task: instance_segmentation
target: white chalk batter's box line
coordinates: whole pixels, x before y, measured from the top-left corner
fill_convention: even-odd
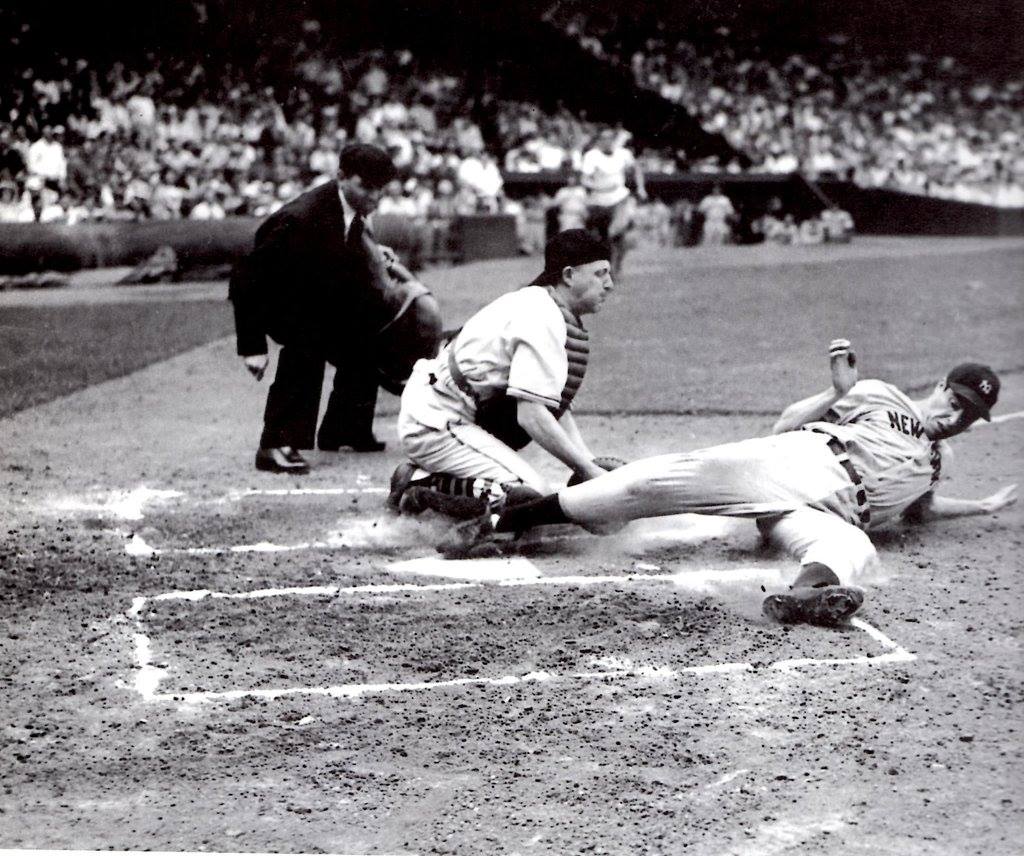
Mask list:
[[[144,520],[149,506],[154,503],[184,503],[192,507],[236,503],[252,497],[288,497],[317,496],[336,497],[358,495],[382,496],[388,492],[385,488],[363,484],[353,487],[266,488],[233,489],[220,496],[211,498],[194,498],[181,491],[149,488],[145,486],[123,491],[111,491],[97,498],[64,497],[46,504],[48,508],[63,512],[90,512],[112,517],[124,522]],[[189,547],[153,547],[137,532],[115,528],[108,531],[124,538],[124,550],[129,556],[146,557],[162,554],[217,555],[229,553],[278,552],[333,549],[349,546],[343,539],[339,538],[281,545],[268,542],[233,545]],[[369,481],[369,477],[360,475],[356,482]]]
[[[386,488],[369,484],[369,476],[359,475],[356,486],[342,487],[246,488],[232,489],[221,495],[212,497],[195,497],[177,489],[159,489],[141,485],[131,489],[111,490],[92,494],[87,497],[67,496],[47,501],[43,507],[52,510],[67,512],[85,512],[103,515],[125,520],[140,520],[144,518],[147,507],[153,503],[183,502],[193,506],[220,505],[240,502],[248,498],[265,497],[384,495],[388,492]]]
[[[711,570],[673,574],[636,574],[609,576],[577,576],[545,577],[523,574],[489,581],[418,584],[404,583],[345,586],[330,585],[256,590],[235,593],[200,590],[167,592],[159,595],[135,597],[127,615],[135,624],[135,688],[145,701],[188,704],[245,698],[275,699],[284,697],[307,695],[351,699],[373,694],[438,690],[467,686],[504,686],[533,683],[620,679],[680,679],[684,676],[765,671],[788,672],[811,666],[856,666],[913,662],[917,657],[892,640],[880,630],[856,617],[850,623],[883,647],[885,653],[845,658],[798,658],[775,661],[759,668],[748,662],[736,662],[674,668],[666,666],[613,666],[600,670],[563,673],[540,671],[517,675],[504,675],[443,680],[384,683],[355,683],[325,686],[297,686],[280,688],[168,693],[157,691],[167,669],[153,663],[152,646],[140,614],[147,603],[173,600],[198,601],[209,599],[245,600],[293,596],[391,595],[398,592],[421,591],[451,592],[493,585],[500,587],[542,586],[583,586],[642,583],[666,583],[693,587],[715,582],[733,582],[744,579],[744,574],[764,576],[766,568],[721,571]],[[465,562],[476,566],[499,563],[513,572],[533,564],[522,558],[514,560],[478,560]]]
[[[76,850],[45,851],[29,849],[0,849],[0,856],[39,856],[44,852],[60,853],[64,856],[281,856],[277,853],[257,852],[211,851],[144,851],[122,850]],[[419,856],[415,853],[400,852],[402,853],[378,853],[372,854],[350,853],[322,853],[317,856]],[[313,856],[306,852],[289,851],[288,856]]]

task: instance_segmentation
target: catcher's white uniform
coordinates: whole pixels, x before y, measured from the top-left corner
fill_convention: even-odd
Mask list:
[[[923,419],[915,404],[896,387],[878,380],[859,381],[829,412],[825,421],[810,423],[800,430],[712,447],[689,453],[657,456],[633,462],[603,477],[560,491],[559,500],[567,515],[583,524],[689,512],[757,518],[762,531],[803,563],[822,563],[845,579],[874,562],[876,553],[865,531],[893,522],[915,501],[929,491],[938,477],[944,444],[931,442],[922,429]]]
[[[500,296],[469,319],[456,338],[434,359],[418,361],[403,393],[397,431],[404,450],[413,463],[429,473],[442,473],[508,484],[522,483],[542,493],[550,489],[546,481],[517,452],[475,423],[477,400],[461,389],[452,376],[450,362],[453,358],[477,399],[503,389],[512,398],[535,401],[557,410],[570,373],[566,344],[568,331],[563,312],[546,286],[529,286]]]

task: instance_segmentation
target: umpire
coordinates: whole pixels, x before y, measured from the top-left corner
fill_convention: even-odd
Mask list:
[[[378,451],[384,448],[371,431],[379,383],[377,334],[395,315],[389,297],[390,282],[366,219],[376,208],[384,187],[397,173],[389,155],[373,145],[353,144],[342,150],[337,181],[324,183],[294,199],[266,220],[256,232],[254,248],[234,269],[228,294],[234,305],[238,352],[250,373],[259,381],[268,366],[267,335],[281,345],[275,378],[268,392],[262,433],[255,461],[256,469],[297,474],[308,472],[308,464],[298,450],[313,447],[325,362],[336,366],[335,386],[316,440],[320,449],[335,451],[343,445],[358,451]]]

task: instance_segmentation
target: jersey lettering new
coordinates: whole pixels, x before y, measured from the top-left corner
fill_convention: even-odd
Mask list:
[[[932,488],[939,476],[944,449],[942,444],[931,441],[925,432],[922,414],[911,399],[894,386],[879,380],[861,380],[830,409],[823,422],[812,423],[806,427],[832,434],[846,445],[852,463],[863,481],[871,511],[872,529],[892,522],[911,504]]]

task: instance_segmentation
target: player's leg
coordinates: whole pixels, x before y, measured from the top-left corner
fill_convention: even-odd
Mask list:
[[[716,220],[706,220],[704,226],[702,244],[714,246],[720,245],[724,243],[726,232],[724,224],[720,221]]]
[[[518,453],[475,424],[458,422],[450,423],[443,429],[433,429],[422,426],[417,430],[410,430],[409,422],[400,422],[400,434],[404,450],[413,463],[400,465],[393,479],[388,504],[401,512],[415,514],[429,509],[459,519],[465,519],[467,523],[451,528],[436,548],[448,558],[475,558],[499,554],[501,548],[492,535],[491,520],[508,508],[540,497],[547,488],[546,482]],[[404,484],[395,484],[401,471],[404,475]]]
[[[612,269],[613,278],[618,277],[621,272],[623,261],[629,246],[629,239],[635,212],[635,200],[630,196],[611,208],[607,232],[607,238],[611,255],[610,261]]]
[[[498,531],[521,531],[533,526],[571,522],[587,525],[685,513],[693,513],[760,518],[796,510],[850,487],[849,477],[828,448],[825,436],[809,432],[789,432],[782,434],[730,443],[682,454],[664,455],[635,461],[599,477],[511,510],[496,523]]]
[[[321,355],[300,346],[288,345],[280,349],[274,381],[268,390],[260,448],[265,450],[286,447],[294,449],[312,448],[319,405],[325,362]]]
[[[805,622],[829,625],[839,624],[854,614],[863,602],[863,591],[847,585],[878,560],[876,551],[866,533],[832,513],[810,508],[802,508],[784,515],[758,523],[770,541],[800,561],[800,570],[789,591],[769,595],[762,606],[766,614],[784,623]]]
[[[613,210],[612,206],[592,205],[588,207],[587,225],[587,229],[596,235],[599,240],[607,243],[610,237],[609,232],[612,220]]]
[[[722,513],[720,505],[735,498],[735,491],[729,486],[737,481],[738,473],[729,474],[728,470],[710,449],[692,454],[658,456],[635,461],[599,477],[559,491],[547,497],[509,509],[496,524],[498,531],[522,531],[534,526],[572,522],[587,526],[688,512]],[[716,510],[707,512],[709,502]]]
[[[801,567],[817,564],[830,568],[837,581],[854,582],[877,563],[877,553],[868,535],[861,529],[845,521],[835,514],[811,508],[802,508],[772,520],[763,529],[772,543],[801,562]]]
[[[514,450],[475,424],[451,421],[442,430],[404,422],[399,426],[403,450],[417,469],[410,475],[404,491],[429,507],[461,517],[482,513],[487,507],[500,508],[508,492],[520,488],[519,496],[539,497],[549,489],[544,478]]]
[[[350,446],[356,451],[382,451],[386,446],[373,435],[373,422],[378,392],[378,378],[374,367],[366,365],[355,365],[350,361],[342,361],[336,367],[332,390],[317,435],[318,448],[325,451],[336,451],[343,446]]]
[[[635,461],[594,479],[562,490],[532,517],[530,508],[518,509],[513,520],[501,522],[500,527],[525,528],[522,524],[537,525],[569,521],[584,524],[627,521],[639,518],[688,513],[757,517],[784,513],[807,505],[849,485],[849,479],[827,447],[825,437],[808,432],[790,433],[741,441],[680,454],[663,455]]]

